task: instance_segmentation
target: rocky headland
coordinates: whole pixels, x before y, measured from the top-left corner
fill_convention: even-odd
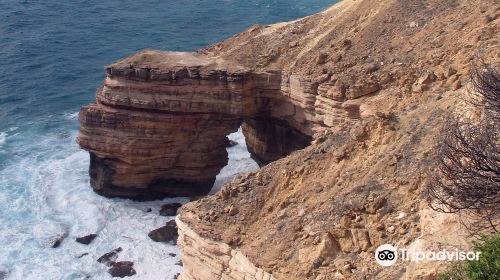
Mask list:
[[[239,176],[215,194],[191,202],[181,208],[177,220],[184,270],[178,279],[432,279],[440,267],[435,263],[399,263],[389,268],[378,266],[372,254],[379,245],[387,243],[406,248],[433,249],[455,246],[467,248],[466,232],[461,228],[455,215],[433,212],[424,201],[424,192],[430,171],[434,168],[440,128],[451,114],[475,114],[464,100],[470,91],[469,69],[478,54],[485,60],[499,61],[499,6],[496,1],[436,0],[344,0],[320,13],[290,22],[254,26],[228,39],[192,53],[145,50],[106,67],[106,77],[94,103],[84,106],[80,113],[81,129],[77,141],[91,156],[90,176],[93,189],[102,195],[146,199],[170,196],[199,196],[209,192],[218,173],[227,164],[226,135],[242,126],[250,153],[263,167],[257,172]]]

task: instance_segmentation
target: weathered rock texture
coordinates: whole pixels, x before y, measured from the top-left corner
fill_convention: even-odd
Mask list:
[[[178,220],[203,240],[228,245],[232,251],[239,252],[254,265],[278,279],[300,280],[309,279],[432,279],[444,263],[416,263],[400,262],[388,268],[381,267],[374,260],[373,253],[379,245],[389,243],[401,248],[417,248],[424,251],[442,248],[468,250],[464,233],[455,216],[435,214],[424,201],[425,187],[434,167],[440,128],[450,114],[472,113],[464,101],[470,93],[468,74],[471,62],[479,52],[488,62],[499,61],[499,5],[493,1],[345,0],[321,13],[291,22],[265,26],[255,26],[240,34],[198,52],[207,56],[230,57],[235,62],[258,72],[281,69],[280,94],[269,100],[271,106],[246,122],[243,127],[251,149],[262,158],[273,160],[280,157],[278,151],[290,148],[278,145],[296,130],[313,137],[313,144],[267,165],[257,172],[240,176],[224,186],[217,194],[186,204],[181,208]],[[203,265],[203,260],[218,259],[218,250],[196,252],[197,242],[180,244],[185,266],[182,279],[203,279],[204,275],[239,278],[222,266]],[[300,137],[290,136],[288,143],[300,142]],[[203,267],[203,275],[197,274],[197,267]],[[248,275],[244,279],[257,279]],[[269,152],[271,146],[278,147]]]
[[[258,279],[262,276],[293,280],[314,279],[388,279],[433,277],[440,264],[398,263],[388,269],[374,263],[373,252],[382,243],[425,249],[434,246],[442,248],[464,243],[457,223],[436,235],[437,223],[447,219],[434,219],[423,198],[429,170],[434,168],[440,126],[449,115],[471,111],[462,101],[468,94],[470,63],[478,52],[488,61],[498,61],[499,10],[496,1],[440,0],[345,0],[320,13],[291,22],[263,26],[257,25],[233,37],[193,53],[180,53],[146,50],[108,66],[103,87],[97,93],[96,103],[83,107],[80,116],[82,127],[77,142],[91,153],[92,186],[102,194],[136,197],[201,194],[208,191],[217,173],[227,162],[225,136],[242,124],[249,148],[261,163],[272,162],[257,172],[238,177],[214,195],[189,203],[181,208],[179,217],[180,243],[184,267],[181,279]],[[311,142],[310,146],[283,157]]]
[[[290,126],[285,122],[277,119],[262,117],[246,120],[243,125],[243,130],[248,148],[252,156],[259,164],[264,165],[284,157],[296,150],[302,149],[310,144],[311,138],[298,130]]]
[[[254,266],[238,249],[234,249],[225,243],[203,238],[191,229],[179,219],[175,219],[179,230],[179,245],[183,247],[182,262],[185,268],[184,273],[177,279],[184,280],[192,280],[196,279],[205,280],[218,280],[222,279],[231,280],[247,279],[264,280],[276,280],[272,275]]]

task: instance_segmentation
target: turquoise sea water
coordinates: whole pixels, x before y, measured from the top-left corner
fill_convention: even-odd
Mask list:
[[[74,141],[78,128],[77,113],[80,106],[93,100],[95,91],[103,77],[103,66],[143,48],[178,50],[194,50],[232,35],[255,23],[269,23],[297,18],[316,12],[331,4],[334,0],[137,0],[66,0],[0,0],[0,280],[5,271],[7,279],[107,279],[106,267],[94,261],[101,255],[119,246],[124,249],[118,259],[134,261],[137,274],[133,279],[171,279],[181,268],[175,264],[179,258],[168,256],[169,252],[178,254],[176,247],[152,242],[147,237],[148,232],[166,222],[167,218],[158,216],[158,209],[163,202],[138,203],[127,200],[101,198],[91,191],[87,174],[88,154],[78,149]],[[230,163],[219,176],[217,186],[236,173],[257,168],[249,158],[240,132],[230,136],[241,144],[230,149]],[[74,243],[75,236],[96,232],[100,235],[89,247]],[[50,248],[51,241],[61,234],[68,235],[59,248]],[[181,198],[165,200],[186,201]]]

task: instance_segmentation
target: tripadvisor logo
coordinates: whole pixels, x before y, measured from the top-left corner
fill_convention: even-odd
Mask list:
[[[397,249],[393,246],[389,244],[384,244],[380,246],[379,246],[375,252],[375,258],[378,264],[385,267],[393,265],[396,261],[397,261],[398,257]]]
[[[376,262],[382,266],[386,267],[391,266],[397,262],[399,256],[403,261],[412,261],[416,262],[425,261],[454,261],[475,260],[479,260],[481,252],[476,252],[468,251],[470,252],[460,251],[458,249],[452,250],[447,250],[445,249],[437,252],[433,251],[420,251],[405,249],[399,249],[399,250],[390,244],[383,244],[376,249],[375,254],[375,258]]]

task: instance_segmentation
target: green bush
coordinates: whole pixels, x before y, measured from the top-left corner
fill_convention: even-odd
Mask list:
[[[467,261],[457,264],[452,265],[444,272],[440,274],[437,279],[440,280],[496,280],[500,279],[500,233],[489,236],[484,236],[477,241],[473,242],[473,247],[475,251],[481,252],[479,260]]]
[[[437,280],[464,280],[468,279],[465,272],[464,265],[460,263],[461,264],[454,264],[448,267],[448,269],[444,272],[438,275]]]

